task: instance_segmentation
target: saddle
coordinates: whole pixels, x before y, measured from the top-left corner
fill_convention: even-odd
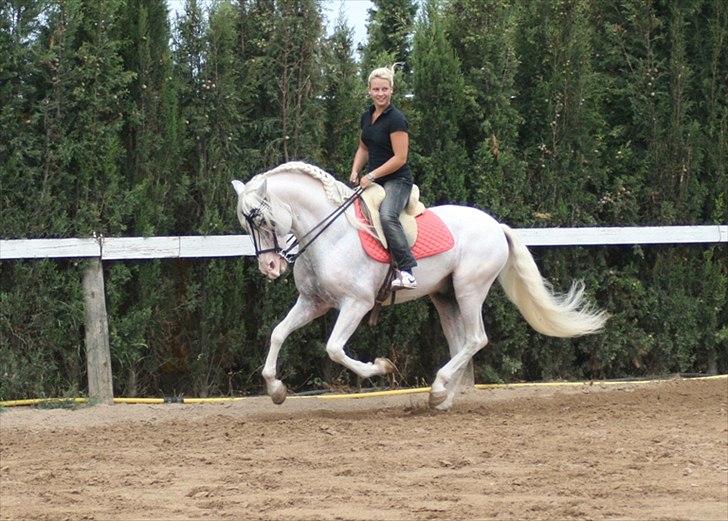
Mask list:
[[[385,190],[380,184],[373,183],[361,194],[361,200],[365,203],[362,207],[362,212],[369,223],[375,230],[377,239],[386,250],[387,244],[381,224],[379,212],[379,208],[385,197]],[[417,185],[413,185],[409,200],[403,211],[400,213],[400,220],[409,246],[412,247],[416,243],[418,232],[417,217],[425,212],[425,207],[419,200],[420,193]]]
[[[419,199],[419,190],[413,186],[413,192],[408,205],[400,216],[412,254],[416,260],[440,254],[454,247],[454,239],[449,229],[436,213],[426,209]],[[375,238],[373,233],[367,230],[360,229],[358,233],[362,247],[369,257],[381,263],[391,264],[391,257],[385,246],[386,242],[383,237],[378,211],[378,205],[383,199],[383,188],[377,184],[370,195],[371,187],[364,191],[363,195],[370,206],[366,208],[363,200],[357,200],[354,204],[356,216],[359,221],[374,228],[379,236]],[[371,202],[368,202],[369,196],[373,196]],[[376,220],[372,222],[372,214]]]

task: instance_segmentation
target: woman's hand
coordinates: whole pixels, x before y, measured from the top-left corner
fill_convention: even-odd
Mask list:
[[[365,189],[372,185],[374,181],[373,182],[374,177],[371,173],[362,177],[358,185],[364,189]]]
[[[350,183],[355,185],[358,184],[358,174],[356,171],[352,171],[350,175],[349,181]]]

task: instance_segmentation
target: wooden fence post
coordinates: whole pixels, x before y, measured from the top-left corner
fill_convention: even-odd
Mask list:
[[[113,404],[113,390],[107,314],[106,311],[105,294],[102,264],[100,259],[93,259],[88,261],[83,277],[83,286],[85,305],[85,337],[89,394],[90,403],[101,404]]]

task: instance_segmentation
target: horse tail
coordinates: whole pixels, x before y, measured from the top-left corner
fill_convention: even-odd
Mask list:
[[[595,310],[584,298],[584,285],[581,280],[573,283],[568,293],[561,295],[555,293],[549,283],[543,279],[530,252],[514,231],[506,225],[502,225],[509,247],[509,256],[505,267],[497,277],[507,296],[517,307],[528,323],[537,331],[548,336],[561,337],[572,337],[601,332],[609,315],[603,310]]]

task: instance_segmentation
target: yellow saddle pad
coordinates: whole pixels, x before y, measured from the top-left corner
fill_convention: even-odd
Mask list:
[[[361,198],[364,203],[365,210],[376,233],[377,238],[386,249],[387,245],[382,228],[379,213],[379,207],[385,196],[385,191],[383,187],[375,182],[362,193]],[[407,241],[410,247],[414,244],[417,238],[417,228],[416,217],[425,211],[425,207],[419,200],[420,191],[417,185],[413,185],[408,203],[400,215],[400,221],[403,227]]]

